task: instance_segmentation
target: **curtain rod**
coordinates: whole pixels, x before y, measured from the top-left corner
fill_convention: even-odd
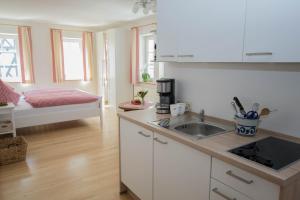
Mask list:
[[[146,24],[137,26],[133,26],[132,28],[138,28],[147,26],[156,25],[158,23],[148,23],[150,24]]]
[[[65,31],[83,32],[95,32],[94,30],[86,28],[82,28],[81,30],[77,28],[77,29],[75,28],[73,29],[69,27],[64,28],[63,26],[65,25],[57,25],[49,24],[49,29],[59,29]],[[19,26],[32,27],[32,25],[18,24],[12,24],[4,23],[0,23],[0,26],[6,26],[17,27]]]
[[[0,26],[10,26],[14,27],[23,26],[31,27],[32,26],[21,24],[10,24],[4,23],[0,23]]]

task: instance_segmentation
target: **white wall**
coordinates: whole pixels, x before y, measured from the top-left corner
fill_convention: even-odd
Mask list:
[[[205,108],[206,114],[231,120],[233,120],[234,113],[230,103],[235,95],[240,98],[241,102],[245,105],[246,109],[250,109],[253,103],[257,102],[272,109],[278,109],[278,111],[273,113],[269,118],[262,121],[261,127],[275,131],[297,136],[300,136],[300,68],[300,64],[244,64],[204,63],[165,63],[165,77],[176,78],[176,94],[177,98],[192,103],[192,111],[199,112],[201,108]]]
[[[70,88],[78,88],[92,93],[97,94],[97,76],[94,76],[92,81],[88,82],[76,81],[67,81],[62,84],[57,84],[53,83],[52,78],[52,62],[50,40],[50,28],[60,28],[70,30],[83,30],[83,29],[66,26],[59,26],[52,25],[45,23],[36,23],[32,22],[28,23],[13,21],[15,22],[0,20],[0,24],[10,23],[13,24],[28,25],[32,27],[32,34],[33,58],[35,78],[36,80],[35,84],[31,84],[11,83],[12,86],[16,88],[16,90],[20,92],[32,89],[39,88],[59,87]],[[97,75],[97,71],[96,66],[93,74]]]

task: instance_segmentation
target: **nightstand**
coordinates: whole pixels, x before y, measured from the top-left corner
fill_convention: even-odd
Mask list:
[[[7,106],[0,106],[0,135],[3,134],[7,134],[12,133],[15,138],[16,136],[16,131],[14,119],[14,108],[15,108],[14,104],[10,103],[9,102]]]

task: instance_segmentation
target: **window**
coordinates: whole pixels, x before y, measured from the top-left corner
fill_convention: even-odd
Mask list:
[[[65,80],[83,80],[84,73],[83,70],[83,57],[82,42],[82,38],[63,37],[63,41],[64,59],[64,68]]]
[[[22,79],[21,72],[20,61],[19,56],[19,52],[18,37],[17,33],[0,33],[0,77],[3,81],[10,82],[21,82],[21,77]]]
[[[140,35],[140,59],[139,78],[139,82],[153,83],[154,82],[161,77],[162,77],[163,69],[163,64],[161,63],[155,62],[155,47],[156,43],[155,36],[153,33],[146,33],[148,34],[144,34]]]
[[[155,73],[154,70],[154,64],[155,47],[154,49],[155,44],[154,35],[152,34],[144,34],[146,35],[141,35],[140,47],[141,51],[140,53],[141,57],[140,64],[140,72],[139,81],[142,82],[153,82],[154,80]]]

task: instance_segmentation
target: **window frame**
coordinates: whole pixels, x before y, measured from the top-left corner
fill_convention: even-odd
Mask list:
[[[17,31],[16,29],[16,33],[6,32],[0,32],[0,37],[3,38],[7,39],[11,39],[15,40],[16,44],[16,58],[17,62],[16,67],[17,65],[17,71],[19,75],[18,80],[8,80],[3,77],[1,77],[2,80],[6,82],[13,83],[22,83],[22,70],[20,57],[20,53],[19,38]]]

